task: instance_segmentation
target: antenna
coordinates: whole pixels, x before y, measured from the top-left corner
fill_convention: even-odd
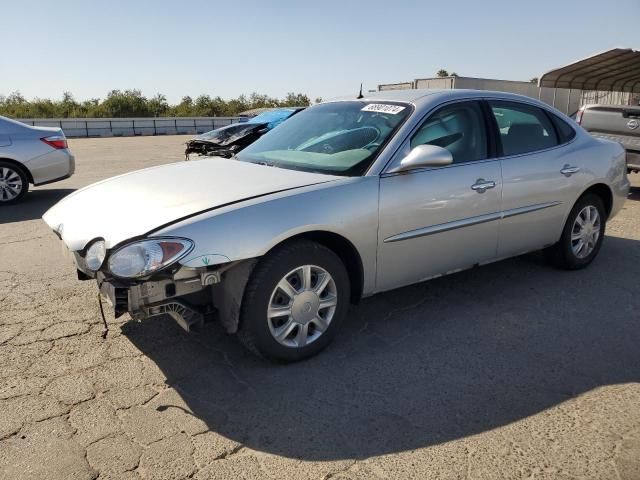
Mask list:
[[[361,82],[359,94],[356,98],[359,99],[365,98],[364,97],[362,90],[362,84]]]

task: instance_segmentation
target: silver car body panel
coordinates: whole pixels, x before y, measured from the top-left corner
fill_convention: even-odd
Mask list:
[[[75,171],[75,159],[69,149],[55,149],[40,140],[41,138],[56,135],[64,135],[60,128],[50,127],[39,127],[30,126],[8,118],[0,116],[0,158],[14,161],[22,165],[30,174],[35,185],[47,183],[71,176]]]
[[[192,252],[180,262],[186,266],[195,268],[262,256],[275,246],[291,237],[310,232],[326,232],[339,235],[349,241],[357,249],[362,262],[365,292],[373,292],[375,288],[376,256],[378,219],[377,209],[379,180],[375,177],[351,177],[318,184],[303,188],[281,192],[261,198],[257,198],[207,212],[154,232],[152,236],[184,236],[193,240],[196,246]],[[209,227],[215,224],[216,228]]]
[[[581,194],[592,185],[604,184],[612,191],[611,217],[620,210],[629,190],[623,150],[618,144],[592,138],[568,117],[543,103],[523,96],[494,92],[456,90],[436,91],[412,90],[374,93],[363,101],[404,101],[415,109],[362,177],[340,177],[309,173],[219,159],[203,162],[189,162],[144,170],[107,180],[77,192],[53,207],[44,218],[54,230],[62,224],[62,237],[71,250],[82,250],[91,239],[102,236],[110,246],[141,236],[177,236],[191,238],[196,245],[193,251],[180,261],[184,267],[195,268],[260,257],[288,238],[309,232],[328,232],[343,237],[355,247],[363,265],[364,296],[539,248],[557,241],[570,210]],[[430,113],[447,102],[490,98],[527,103],[550,111],[572,125],[577,134],[572,141],[544,151],[392,174],[386,173],[408,154],[408,138]],[[471,188],[480,180],[493,182],[493,187],[481,192]],[[561,172],[567,165],[577,170],[568,176]]]
[[[417,282],[441,273],[465,268],[495,258],[499,231],[489,218],[499,215],[502,186],[500,178],[500,161],[492,160],[447,166],[382,177],[380,181],[379,234],[377,286],[382,290]],[[479,178],[496,182],[495,187],[480,194],[470,188]]]
[[[281,169],[226,159],[216,159],[215,163],[208,161],[182,162],[159,166],[128,173],[99,182],[72,193],[46,212],[43,218],[53,228],[58,230],[68,247],[73,251],[82,250],[88,242],[99,236],[105,240],[107,248],[111,248],[130,238],[138,237],[182,218],[245,200],[286,190],[341,179],[333,176]]]

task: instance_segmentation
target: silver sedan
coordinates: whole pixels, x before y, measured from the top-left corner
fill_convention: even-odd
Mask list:
[[[30,184],[37,185],[42,185],[55,182],[69,177],[75,172],[75,160],[68,147],[64,133],[60,128],[50,127],[38,127],[30,126],[8,118],[0,116],[0,206],[16,202],[23,198],[27,192]]]
[[[592,262],[602,246],[606,222],[620,211],[629,190],[623,148],[612,142],[594,139],[572,120],[551,107],[530,98],[497,92],[408,90],[330,101],[311,107],[271,131],[233,158],[211,162],[182,162],[129,173],[76,191],[49,210],[43,217],[73,254],[80,279],[96,279],[102,296],[110,301],[117,316],[128,313],[137,320],[168,313],[187,331],[210,316],[217,317],[229,333],[236,333],[252,351],[271,359],[293,361],[315,354],[329,343],[345,320],[349,305],[366,296],[543,248],[551,261],[564,269],[580,269]]]

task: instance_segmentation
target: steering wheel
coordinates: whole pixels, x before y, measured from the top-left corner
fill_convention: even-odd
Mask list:
[[[376,114],[371,117],[373,119],[379,119],[383,121],[385,125],[389,128],[393,128],[393,124],[391,123],[389,118],[379,114]]]
[[[364,147],[364,148],[373,152],[374,151],[380,147],[381,143],[380,143],[374,142],[376,143],[371,143],[365,146]]]
[[[366,126],[368,127],[363,127],[365,128],[373,130],[377,133],[374,139],[370,142],[365,145],[364,144],[361,148],[373,151],[378,148],[381,144],[378,140],[379,140],[382,134],[382,133],[379,128],[378,128],[374,126]]]

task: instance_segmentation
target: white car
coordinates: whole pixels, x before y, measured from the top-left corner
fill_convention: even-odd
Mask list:
[[[60,128],[48,127],[30,126],[8,118],[0,116],[0,205],[14,203],[22,199],[27,192],[30,184],[37,186],[54,182],[68,178],[75,172],[75,160],[69,149],[65,135]]]

